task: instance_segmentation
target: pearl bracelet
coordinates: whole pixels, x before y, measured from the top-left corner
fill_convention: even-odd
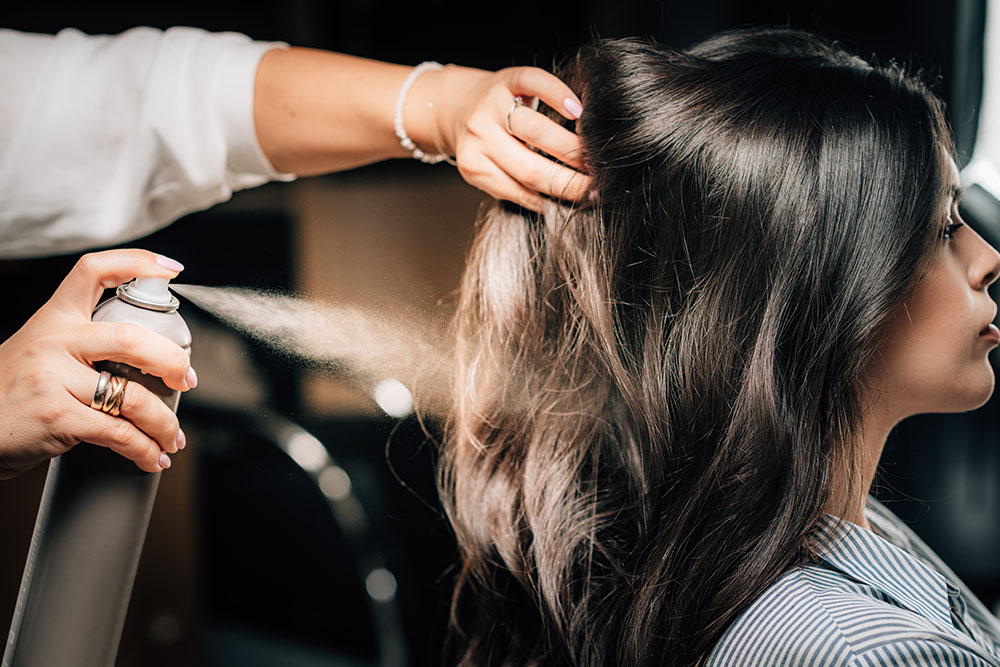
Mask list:
[[[443,161],[454,162],[445,154],[429,155],[419,148],[407,134],[403,125],[403,107],[410,88],[418,76],[426,70],[443,70],[443,65],[433,61],[425,61],[414,67],[401,86],[395,105],[393,125],[395,133],[404,149],[411,152],[413,158],[428,164],[435,164]],[[428,108],[433,108],[432,103],[428,103]]]

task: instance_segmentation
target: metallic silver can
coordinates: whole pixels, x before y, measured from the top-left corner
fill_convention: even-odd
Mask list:
[[[158,485],[160,475],[143,472],[135,464],[104,447],[81,443],[50,463],[3,660],[2,667],[113,667],[131,592]],[[93,321],[127,322],[158,332],[190,352],[191,334],[177,310],[178,300],[169,293],[164,279],[140,278],[119,288],[116,296],[100,304],[93,314]],[[103,361],[94,366],[145,386],[174,411],[178,408],[179,393],[167,387],[160,379],[125,364]]]

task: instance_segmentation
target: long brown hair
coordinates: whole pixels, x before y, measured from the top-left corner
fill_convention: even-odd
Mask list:
[[[880,343],[879,329],[910,291],[934,238],[931,218],[941,197],[944,151],[951,144],[939,100],[895,65],[881,68],[805,32],[761,29],[725,33],[682,53],[638,40],[602,41],[583,49],[557,72],[581,95],[586,110],[576,125],[596,197],[572,209],[555,204],[542,216],[499,203],[484,211],[464,276],[459,310],[457,395],[440,464],[440,490],[463,557],[454,596],[453,629],[461,665],[691,665],[703,660],[735,617],[782,573],[808,556],[807,535],[831,494],[833,474],[857,458],[852,437],[862,416],[864,374]]]

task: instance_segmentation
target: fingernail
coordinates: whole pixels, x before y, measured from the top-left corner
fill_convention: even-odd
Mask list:
[[[169,457],[165,452],[161,452],[158,462],[162,469],[168,469],[171,465],[171,461]]]
[[[579,101],[572,98],[565,98],[563,102],[564,108],[574,119],[578,119],[582,114],[583,108]]]
[[[165,256],[157,255],[156,258],[157,263],[171,271],[180,272],[184,269],[183,265],[175,260]]]
[[[598,193],[596,190],[592,190],[588,192],[588,198],[590,202],[596,202],[598,199]]]
[[[179,429],[176,439],[176,445],[179,450],[184,449],[186,445],[186,437],[182,429]]]
[[[186,377],[186,381],[190,389],[197,386],[198,382],[197,375],[193,367],[189,367],[189,370]]]

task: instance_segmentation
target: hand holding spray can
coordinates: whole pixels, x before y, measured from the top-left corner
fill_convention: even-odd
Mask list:
[[[128,603],[161,474],[145,472],[107,448],[82,443],[51,461],[1,667],[112,667],[125,619]],[[118,288],[116,296],[99,305],[92,316],[94,321],[133,323],[159,333],[190,352],[191,333],[177,311],[179,301],[169,293],[167,278],[139,278]],[[122,363],[100,362],[94,368],[142,385],[176,412],[180,393],[167,387],[161,380]]]

